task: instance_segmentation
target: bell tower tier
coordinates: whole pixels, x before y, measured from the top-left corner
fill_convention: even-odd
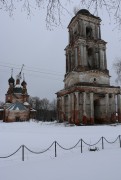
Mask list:
[[[68,27],[69,31],[69,43],[67,47],[65,48],[66,56],[66,72],[64,81],[65,83],[65,87],[75,84],[71,82],[79,83],[91,83],[104,84],[108,85],[110,84],[110,80],[109,72],[107,69],[106,48],[106,43],[105,41],[101,39],[101,34],[100,25],[101,19],[91,14],[88,10],[82,9],[75,15],[70,22]],[[74,80],[76,77],[76,82]]]

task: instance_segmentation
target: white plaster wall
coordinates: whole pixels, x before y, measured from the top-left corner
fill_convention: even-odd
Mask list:
[[[103,74],[99,73],[95,73],[97,72],[93,73],[80,73],[79,78],[79,82],[86,82],[93,83],[94,82],[94,78],[97,80],[95,82],[98,84],[104,84],[109,85],[110,84],[110,80],[108,75],[107,77],[106,75],[102,73]]]
[[[110,85],[110,77],[107,75],[101,72],[97,71],[93,72],[95,71],[88,71],[84,72],[74,72],[68,76],[65,80],[65,87],[69,87],[77,83],[83,82],[88,83],[94,83],[99,84]],[[95,79],[96,81],[93,80]]]

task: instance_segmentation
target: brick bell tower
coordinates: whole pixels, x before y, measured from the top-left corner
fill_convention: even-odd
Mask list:
[[[78,11],[76,15],[72,18],[68,26],[69,34],[69,43],[65,49],[66,55],[66,71],[64,81],[65,86],[64,89],[56,93],[57,95],[57,102],[58,118],[60,122],[67,121],[78,125],[81,124],[98,124],[111,123],[116,121],[116,113],[118,113],[118,121],[121,122],[121,108],[120,87],[110,86],[110,79],[109,70],[107,69],[106,48],[106,42],[101,39],[101,32],[100,25],[101,19],[93,15],[86,9],[83,9]]]

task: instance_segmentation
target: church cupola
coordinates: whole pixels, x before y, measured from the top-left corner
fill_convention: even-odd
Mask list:
[[[15,79],[14,81],[14,79],[11,75],[11,79],[10,77],[8,81],[9,85],[13,85],[14,86]]]
[[[10,86],[14,86],[15,81],[13,77],[13,68],[11,71],[11,76],[8,80],[8,82]]]
[[[26,87],[27,84],[25,80],[24,73],[23,75],[23,80],[21,84],[21,86]]]
[[[23,94],[27,94],[27,87],[26,89],[27,84],[25,80],[24,73],[23,76],[23,80],[21,84],[22,88],[23,86],[22,93]]]
[[[25,87],[27,84],[24,80],[23,80],[21,84],[21,86]]]

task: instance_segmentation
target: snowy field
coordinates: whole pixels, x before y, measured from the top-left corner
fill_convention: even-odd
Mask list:
[[[22,148],[14,155],[8,158],[0,159],[0,180],[121,180],[121,150],[120,146],[119,139],[114,143],[109,145],[104,139],[104,149],[102,149],[102,140],[96,145],[99,149],[99,151],[92,152],[88,150],[90,147],[83,143],[82,147],[84,153],[81,153],[81,142],[73,149],[67,151],[62,149],[57,145],[57,157],[55,157],[54,145],[46,152],[42,154],[34,154],[25,149],[24,160],[22,162]],[[81,138],[87,143],[91,144],[95,143],[103,136],[109,141],[114,141],[121,133],[121,125],[113,126],[108,125],[100,126],[68,126],[64,124],[59,124],[55,122],[49,123],[44,123],[40,122],[38,123],[30,121],[32,122],[14,123],[6,123],[0,122],[0,156],[6,156],[12,153],[16,150],[22,145],[24,145],[36,152],[42,151],[46,149],[56,140],[62,147],[68,148],[74,146]],[[95,146],[91,147],[95,149]]]

